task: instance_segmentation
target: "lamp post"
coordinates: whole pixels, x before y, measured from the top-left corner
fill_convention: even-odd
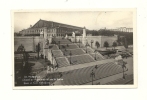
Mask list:
[[[94,68],[93,67],[91,74],[90,72],[90,77],[92,77],[92,86],[93,84],[93,79],[95,76],[95,72],[94,74],[93,70],[98,68],[98,66],[96,64]],[[100,83],[100,82],[99,81],[99,83]]]
[[[123,61],[122,67],[123,69],[123,79],[125,79],[124,67],[125,69],[126,67],[126,62]]]
[[[54,63],[53,66],[53,73],[55,69]],[[54,57],[55,59],[57,58],[55,57]]]
[[[53,63],[53,54],[51,49],[52,61],[52,65]]]
[[[97,60],[96,57],[96,51],[95,54],[95,60]]]
[[[91,40],[91,47],[92,49],[93,40]]]
[[[92,86],[93,84],[93,79],[95,76],[95,72],[94,74],[93,69],[90,75],[91,78],[92,76]]]
[[[71,63],[71,58],[72,54],[70,50],[69,56],[70,54],[70,65]]]
[[[58,70],[59,67],[58,63],[57,63],[56,67]]]
[[[123,72],[123,79],[125,79],[125,72],[124,68],[126,68],[126,61],[125,63],[122,59],[122,62],[118,63],[118,64],[122,66]]]
[[[37,46],[36,44],[36,49],[38,57],[39,60],[39,56],[40,48],[40,44],[39,42]]]
[[[96,59],[97,61],[96,56],[97,51],[96,50],[94,51],[95,55],[95,61]]]
[[[86,46],[86,54],[87,52],[87,44]]]
[[[75,37],[75,44],[76,42],[76,35]]]
[[[35,53],[35,49],[34,38],[34,33],[33,36],[33,43],[34,51]]]
[[[87,49],[88,43],[86,43],[85,47],[86,45],[86,52],[87,54]]]
[[[59,48],[60,50],[60,41],[58,41]]]
[[[80,38],[79,40],[79,49],[80,47]]]

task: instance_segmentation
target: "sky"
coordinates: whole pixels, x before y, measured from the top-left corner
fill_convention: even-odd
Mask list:
[[[17,32],[21,31],[22,29],[26,29],[30,27],[30,25],[34,25],[35,23],[41,19],[44,20],[53,21],[66,24],[82,27],[84,27],[84,25],[87,29],[94,30],[98,30],[106,27],[108,29],[113,29],[121,27],[133,28],[133,12],[129,11],[59,11],[61,12],[53,11],[55,12],[51,11],[53,12],[15,12],[14,15],[14,31]]]

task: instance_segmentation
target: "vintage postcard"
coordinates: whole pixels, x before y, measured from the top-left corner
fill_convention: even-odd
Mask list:
[[[66,10],[18,10],[12,11],[12,40],[13,70],[12,74],[13,78],[13,89],[60,89],[83,88],[137,88],[137,51],[136,47],[137,41],[136,34],[136,9],[79,9],[70,10],[64,9]]]

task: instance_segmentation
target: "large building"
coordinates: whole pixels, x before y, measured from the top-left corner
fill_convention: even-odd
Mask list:
[[[24,36],[31,35],[35,34],[33,35],[40,35],[41,32],[45,34],[43,35],[52,36],[65,36],[67,34],[74,32],[78,34],[82,34],[83,27],[79,27],[65,24],[60,23],[51,21],[48,21],[40,19],[36,24],[32,26],[31,24],[30,27],[27,29],[23,29],[25,30],[20,31],[20,35],[21,34]]]
[[[50,21],[48,21],[40,19],[40,20],[33,25],[34,26],[30,25],[31,26],[27,29],[23,29],[25,30],[20,31],[20,35],[21,34],[23,35],[20,37],[15,37],[15,52],[19,45],[23,44],[26,48],[26,50],[31,51],[35,51],[35,46],[39,43],[41,44],[41,48],[46,48],[43,45],[44,42],[47,38],[49,41],[49,43],[52,43],[52,38],[56,37],[57,38],[66,37],[66,36],[73,42],[83,42],[81,43],[85,46],[88,42],[89,45],[91,45],[96,48],[95,42],[99,42],[100,46],[100,47],[104,47],[104,42],[106,42],[106,40],[109,44],[109,46],[112,46],[114,41],[117,41],[117,36],[93,36],[87,35],[88,33],[87,29],[84,27],[79,27],[71,25],[69,25],[61,23]],[[40,50],[43,52],[43,49]],[[25,41],[27,42],[22,42]]]

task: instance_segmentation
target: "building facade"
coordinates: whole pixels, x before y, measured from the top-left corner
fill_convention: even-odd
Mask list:
[[[20,31],[20,34],[24,35],[22,36],[37,35],[39,36],[42,31],[44,35],[44,37],[57,36],[61,37],[66,35],[66,34],[74,32],[79,34],[83,34],[82,33],[83,28],[81,27],[74,26],[60,23],[55,22],[51,21],[42,20],[40,19],[36,24],[32,26],[30,25],[31,26],[27,29],[23,29],[25,30]]]
[[[120,27],[119,28],[113,29],[107,29],[111,31],[115,31],[126,32],[133,32],[133,28]]]

